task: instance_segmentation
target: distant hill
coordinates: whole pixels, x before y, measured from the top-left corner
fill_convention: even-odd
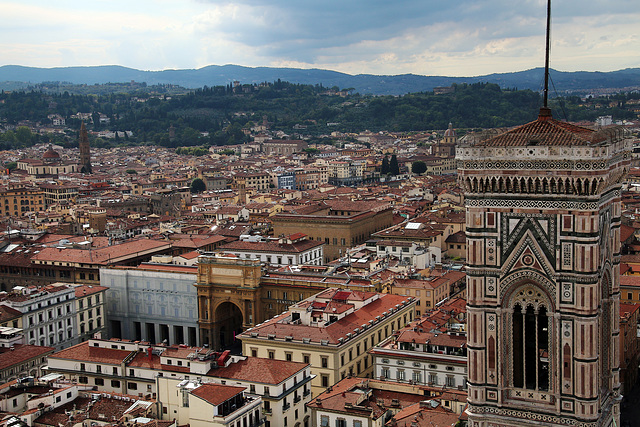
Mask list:
[[[425,76],[410,74],[389,76],[365,74],[351,75],[330,70],[258,67],[246,67],[234,65],[213,65],[197,69],[153,71],[145,71],[119,66],[64,67],[54,68],[41,68],[8,65],[0,67],[0,90],[13,90],[33,84],[45,82],[65,82],[88,85],[131,81],[144,82],[149,85],[164,84],[173,84],[188,88],[224,85],[237,81],[243,84],[269,82],[279,80],[303,84],[321,84],[326,87],[353,88],[361,94],[392,95],[430,91],[435,87],[449,86],[455,83],[465,83],[488,82],[498,84],[504,88],[530,89],[536,91],[541,90],[543,83],[543,68],[537,68],[519,72],[494,74],[472,77]],[[552,70],[551,75],[552,82],[559,93],[578,93],[627,91],[640,89],[640,67],[609,72],[563,72]]]

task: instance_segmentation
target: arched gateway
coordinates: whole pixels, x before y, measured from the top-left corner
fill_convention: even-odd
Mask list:
[[[202,344],[208,345],[213,349],[218,349],[226,347],[233,343],[234,337],[254,324],[254,319],[262,318],[261,313],[259,292],[260,288],[261,266],[259,260],[244,260],[230,259],[226,261],[221,257],[211,257],[203,256],[199,258],[198,280],[196,284],[198,292],[198,302],[199,324]]]

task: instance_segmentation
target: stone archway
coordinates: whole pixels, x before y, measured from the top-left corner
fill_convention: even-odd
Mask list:
[[[214,350],[226,348],[233,344],[235,337],[243,331],[243,314],[240,308],[233,302],[226,301],[221,303],[216,307],[214,317],[215,321],[213,342],[214,340]]]

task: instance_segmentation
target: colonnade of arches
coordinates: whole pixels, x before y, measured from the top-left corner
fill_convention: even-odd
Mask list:
[[[601,190],[605,184],[605,180],[600,177],[587,178],[583,177],[557,177],[496,176],[492,177],[465,177],[463,183],[467,190],[471,192],[533,194],[558,194],[591,196],[600,194]]]

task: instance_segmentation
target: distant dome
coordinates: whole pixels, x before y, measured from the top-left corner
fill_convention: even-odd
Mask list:
[[[50,145],[49,148],[43,155],[43,159],[46,160],[58,160],[61,158],[60,157],[59,153],[54,150],[53,149]]]
[[[447,130],[445,131],[444,136],[445,137],[457,137],[455,129],[453,129],[452,123],[449,123],[449,126]]]

